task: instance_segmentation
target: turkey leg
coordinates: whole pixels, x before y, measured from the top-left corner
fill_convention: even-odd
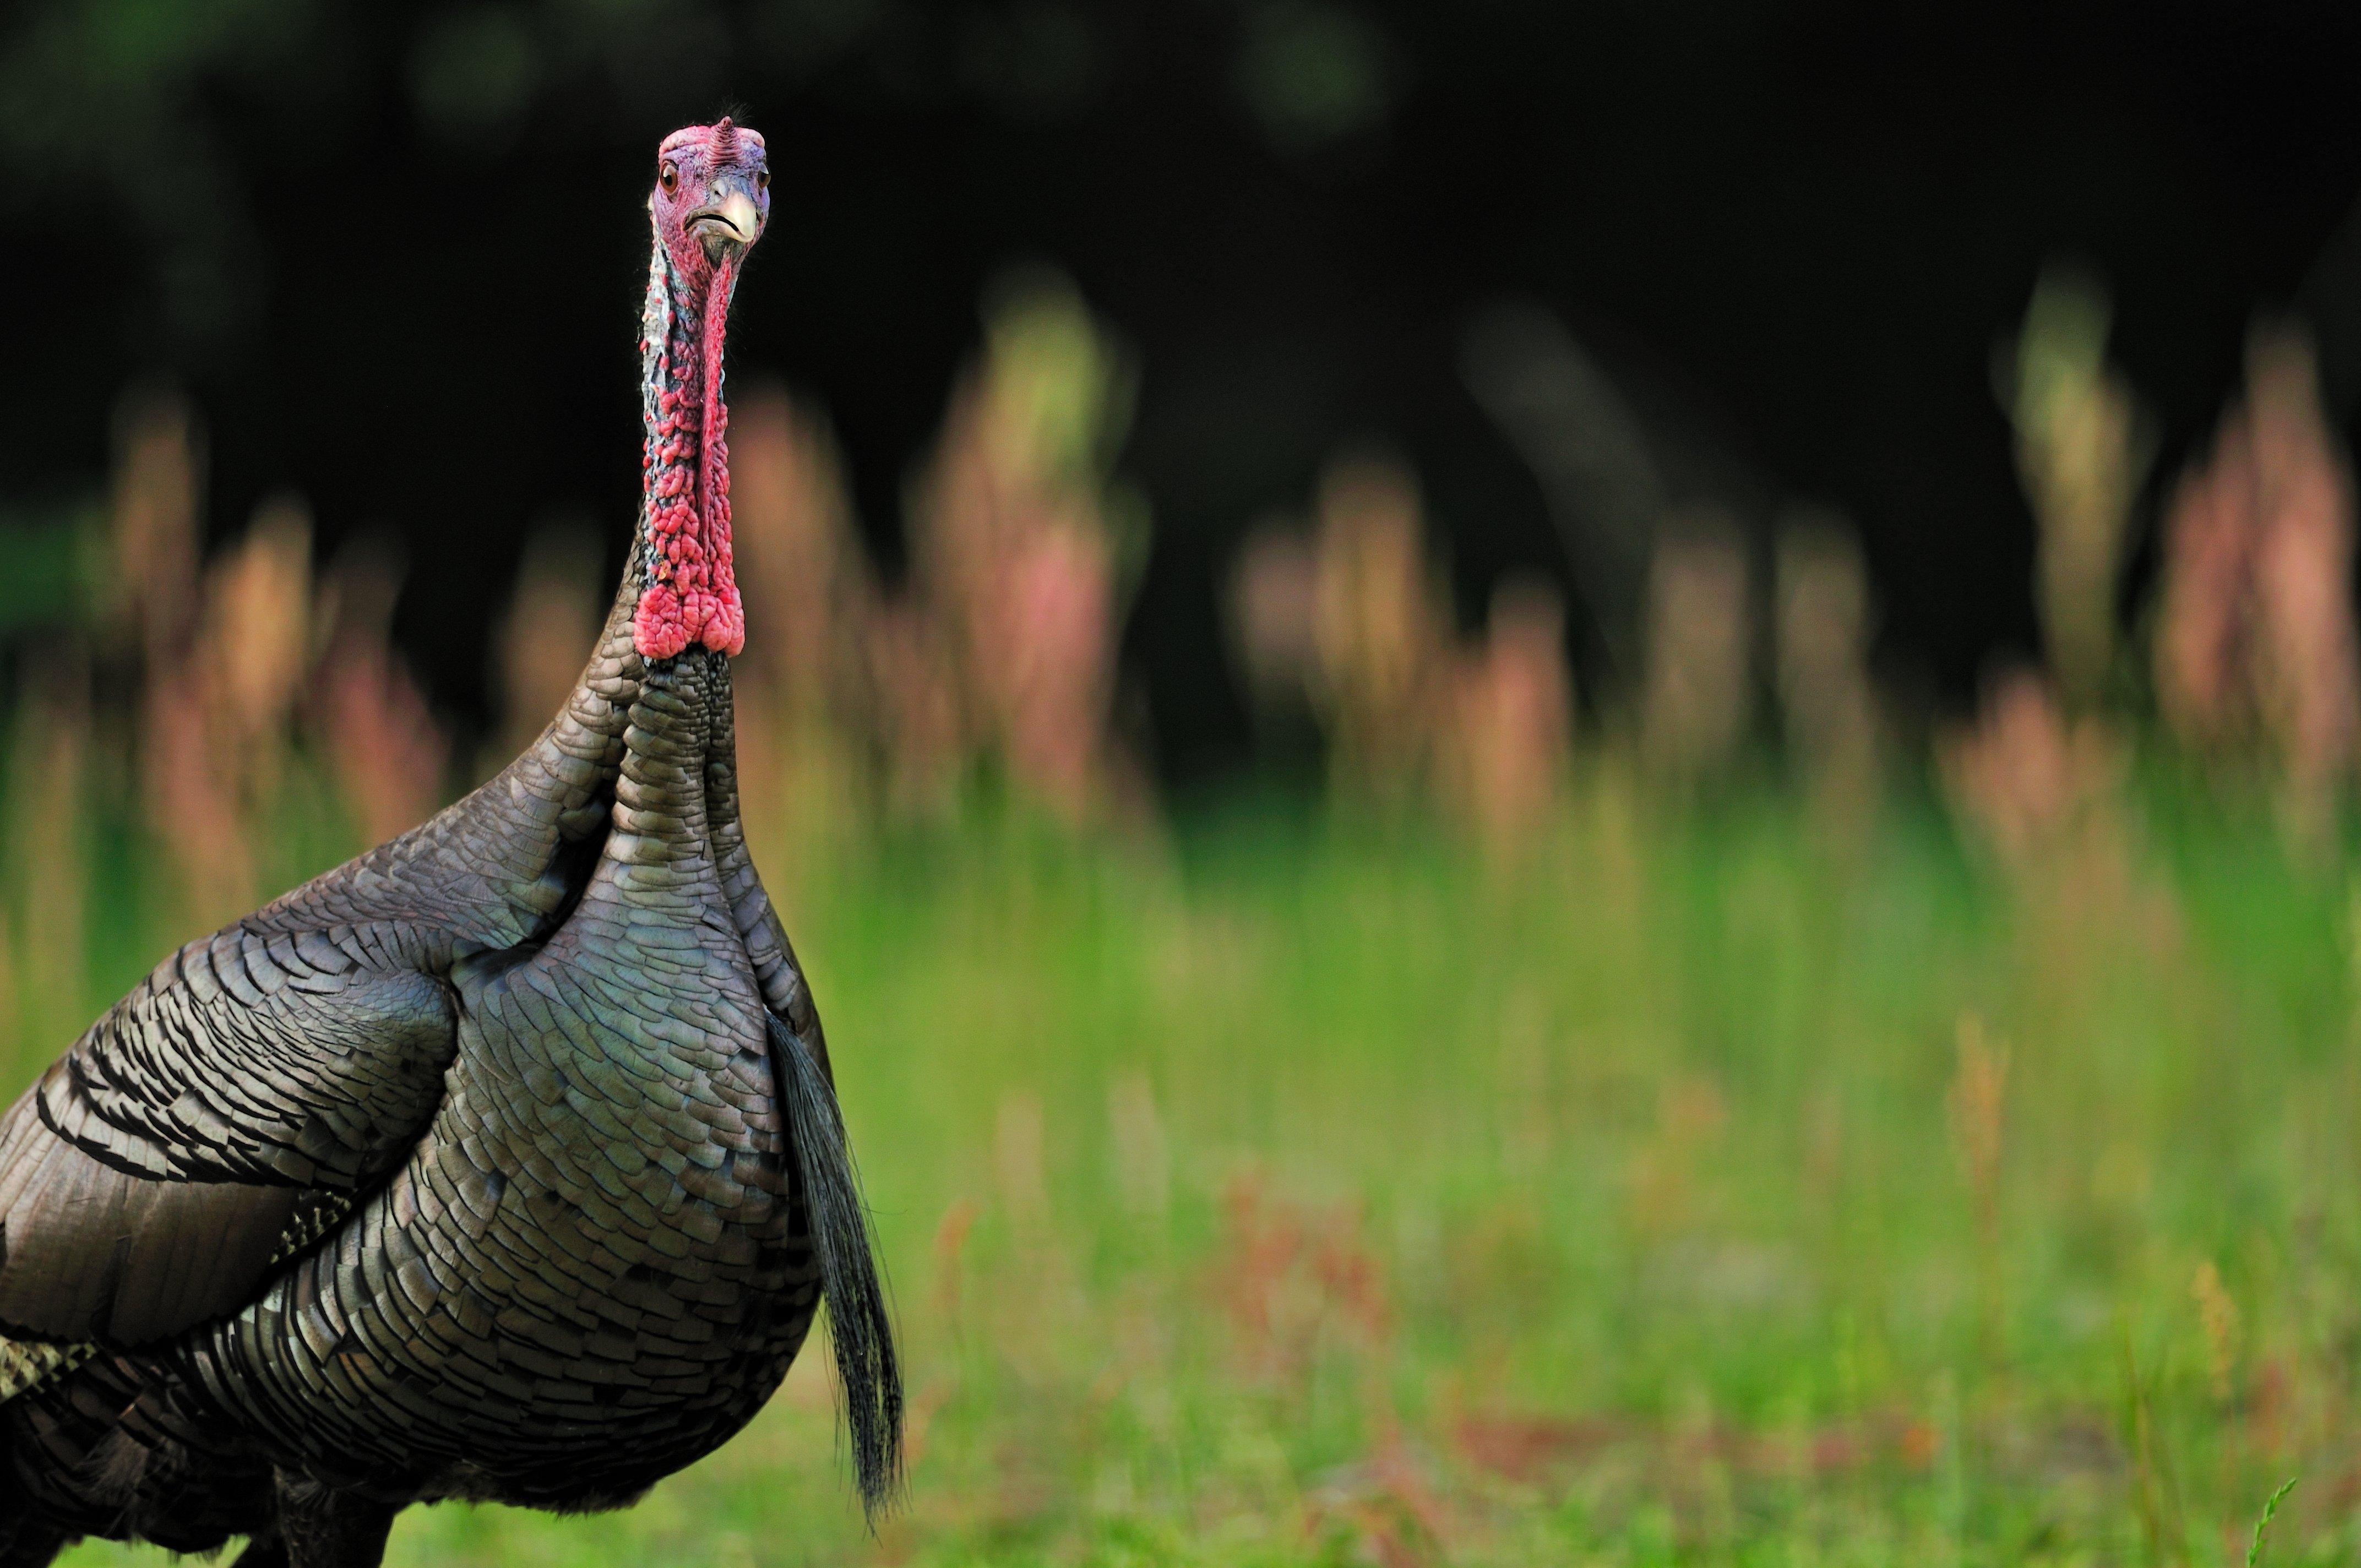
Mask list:
[[[327,1487],[307,1477],[283,1471],[277,1475],[278,1532],[275,1541],[257,1541],[242,1553],[234,1568],[379,1568],[395,1509],[354,1493]]]

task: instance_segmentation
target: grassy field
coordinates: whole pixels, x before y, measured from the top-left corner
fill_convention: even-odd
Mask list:
[[[1831,832],[1784,795],[1741,791],[1675,811],[1608,768],[1587,775],[1558,828],[1507,862],[1424,829],[1247,808],[1198,812],[1165,840],[1090,845],[1007,824],[766,861],[817,982],[897,1298],[914,1401],[909,1498],[870,1539],[849,1498],[821,1356],[809,1354],[752,1430],[623,1515],[557,1520],[496,1509],[413,1509],[394,1532],[398,1564],[2238,1563],[2273,1488],[2298,1476],[2264,1551],[2269,1563],[2346,1562],[2361,1544],[2361,1157],[2355,902],[2345,873],[2294,870],[2270,824],[2156,784],[2012,874],[1984,861],[1925,803]],[[154,956],[109,940],[90,990],[112,995]],[[88,1545],[74,1568],[161,1558]],[[16,1078],[63,1041],[20,1049]]]

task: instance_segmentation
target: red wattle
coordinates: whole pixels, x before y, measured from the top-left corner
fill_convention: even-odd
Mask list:
[[[701,461],[703,517],[703,594],[698,601],[697,632],[704,645],[733,657],[742,652],[744,637],[742,608],[734,576],[729,461],[726,439],[729,412],[723,396],[723,350],[727,321],[740,257],[733,253],[716,267],[708,294],[701,348],[704,401]]]
[[[643,658],[652,659],[670,658],[683,651],[689,641],[678,598],[664,585],[651,583],[642,587],[633,616],[634,646]]]
[[[737,258],[733,255],[691,283],[703,283],[694,376],[701,385],[665,386],[658,394],[655,425],[649,437],[644,500],[648,543],[647,578],[634,613],[634,643],[643,658],[667,658],[697,645],[735,656],[743,651],[743,609],[734,577],[726,438],[727,409],[722,394],[722,352]]]

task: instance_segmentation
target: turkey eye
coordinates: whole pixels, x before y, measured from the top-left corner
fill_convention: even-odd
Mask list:
[[[678,171],[676,166],[668,161],[662,165],[660,172],[660,182],[664,190],[668,193],[675,192],[678,184]]]
[[[757,191],[767,191],[771,177],[767,168],[756,170],[754,181]]]

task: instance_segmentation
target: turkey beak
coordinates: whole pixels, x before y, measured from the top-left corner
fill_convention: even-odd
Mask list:
[[[703,241],[709,258],[718,261],[724,248],[734,246],[742,249],[755,242],[763,223],[744,180],[727,175],[716,182],[711,199],[687,217],[687,228]]]

